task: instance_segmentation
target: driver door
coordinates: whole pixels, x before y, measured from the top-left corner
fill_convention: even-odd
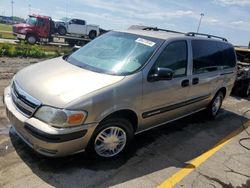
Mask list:
[[[38,36],[42,38],[47,38],[49,35],[49,27],[44,26],[46,25],[46,20],[41,18],[38,18],[37,21],[37,26]]]
[[[187,98],[189,87],[189,79],[187,75],[188,71],[188,46],[187,41],[183,40],[178,41],[170,42],[161,53],[152,67],[148,74],[145,70],[143,77],[144,77],[143,84],[143,110],[142,117],[144,121],[144,128],[148,128],[153,125],[157,125],[181,116],[186,113],[185,108],[185,103]],[[174,74],[172,80],[166,80],[154,81],[152,82],[148,81],[148,75],[152,73],[157,67],[164,68],[168,68],[173,70]]]

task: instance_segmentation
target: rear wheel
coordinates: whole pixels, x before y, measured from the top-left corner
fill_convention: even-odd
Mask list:
[[[96,38],[97,34],[95,30],[94,32],[93,30],[89,32],[89,38],[92,39]]]
[[[208,115],[213,118],[216,117],[221,108],[221,107],[224,97],[223,93],[220,90],[215,96],[207,108]]]
[[[37,42],[37,38],[33,35],[29,34],[31,35],[28,35],[26,39],[28,43],[33,45],[34,44]]]
[[[104,158],[110,158],[118,156],[128,145],[131,140],[132,140],[134,134],[133,129],[131,124],[128,120],[120,118],[112,118],[105,121],[98,126],[93,134],[89,144],[87,148],[87,151],[95,155],[96,156]]]

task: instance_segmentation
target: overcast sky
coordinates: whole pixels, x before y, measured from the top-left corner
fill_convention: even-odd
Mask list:
[[[248,45],[250,38],[250,0],[204,0],[202,1],[194,0],[126,0],[42,0],[14,0],[14,16],[18,16],[26,18],[29,13],[29,4],[32,13],[47,15],[57,19],[64,17],[82,18],[93,24],[97,24],[104,29],[125,29],[133,24],[140,24],[160,27],[161,28],[176,30],[185,32],[198,30],[197,29],[200,17],[200,13],[204,13],[200,29],[200,32],[213,34],[228,38],[234,45]],[[0,14],[11,15],[11,0],[0,0]]]

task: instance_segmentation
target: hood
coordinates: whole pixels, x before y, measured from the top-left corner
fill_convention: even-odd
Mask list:
[[[52,19],[52,21],[57,22],[64,23],[65,21],[57,19]]]
[[[57,107],[62,108],[68,103],[82,96],[86,95],[90,93],[118,82],[124,78],[124,76],[117,76],[98,73],[94,72],[78,67],[67,62],[61,57],[59,57],[32,65],[25,68],[18,72],[15,77],[15,80],[20,87],[29,94],[35,98],[41,101],[44,105],[48,105]]]
[[[16,24],[12,26],[15,27],[19,29],[24,28],[30,28],[35,27],[26,23],[19,23],[21,24]]]

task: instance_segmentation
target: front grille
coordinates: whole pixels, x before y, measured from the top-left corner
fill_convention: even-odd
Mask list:
[[[41,104],[41,102],[36,99],[28,94],[20,88],[16,82],[13,82],[12,85],[11,90],[12,100],[18,110],[23,114],[28,117],[31,117],[37,109]]]

